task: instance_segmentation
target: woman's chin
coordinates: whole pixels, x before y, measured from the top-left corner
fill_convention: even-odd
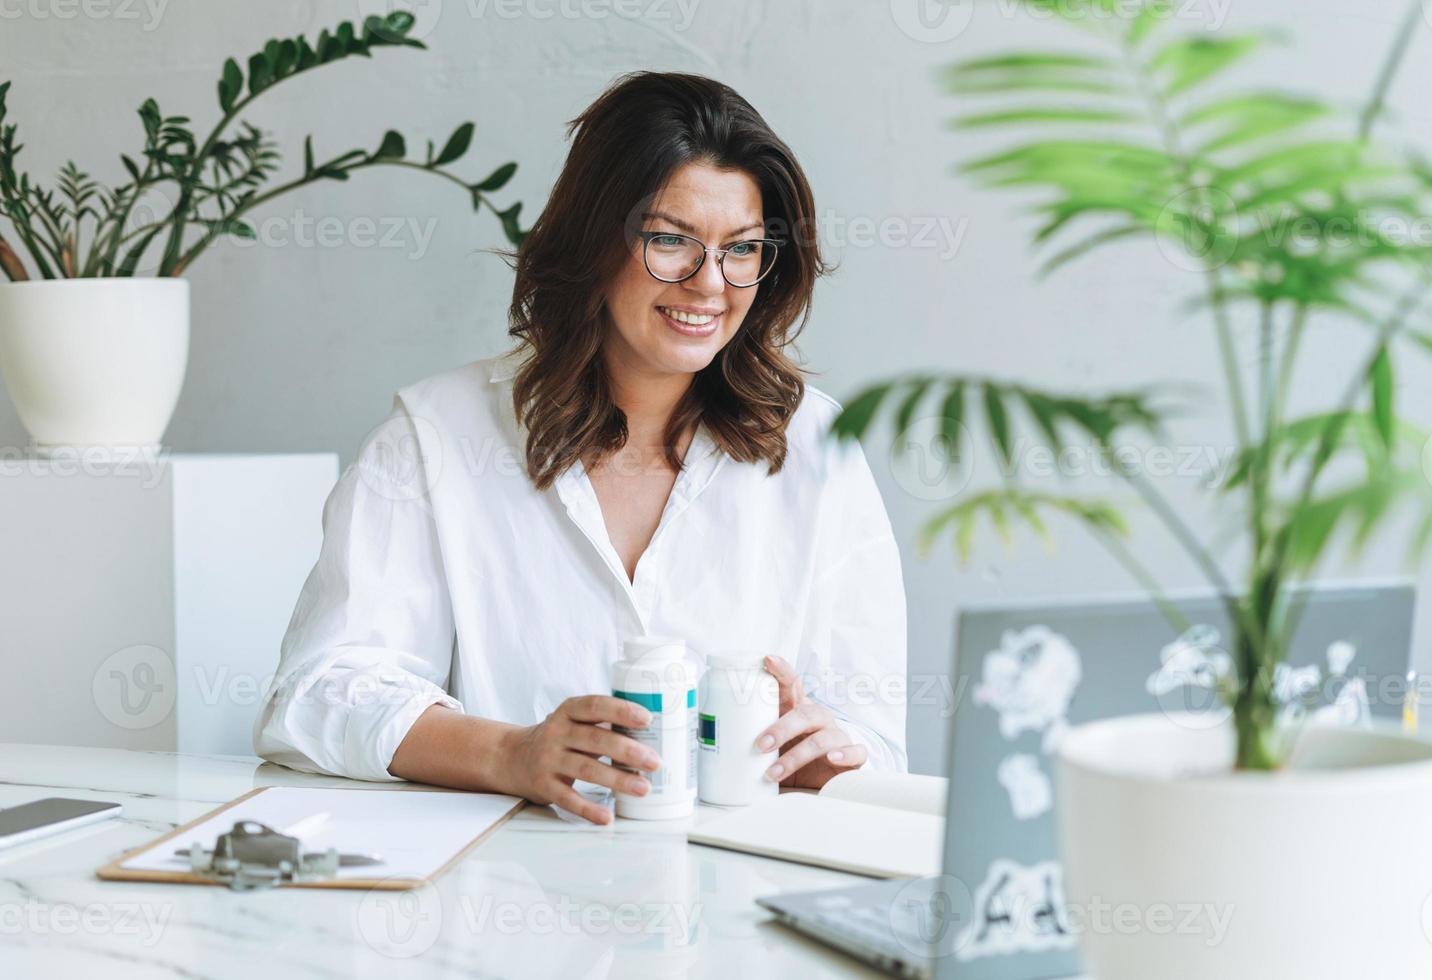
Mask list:
[[[706,368],[720,351],[722,342],[718,335],[705,338],[680,338],[662,343],[649,359],[654,364],[665,372],[691,374]]]

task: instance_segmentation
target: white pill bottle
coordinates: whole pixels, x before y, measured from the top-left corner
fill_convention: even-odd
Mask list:
[[[662,762],[656,772],[644,772],[652,787],[645,797],[615,792],[617,817],[637,819],[674,819],[692,815],[697,792],[697,771],[696,748],[698,667],[681,638],[656,636],[627,638],[623,646],[623,658],[612,665],[612,695],[641,705],[649,711],[652,719],[644,730],[615,726],[613,730],[633,738],[655,752]]]
[[[764,777],[765,772],[778,756],[778,747],[763,752],[755,745],[758,735],[779,718],[779,684],[763,667],[764,655],[758,652],[724,651],[706,655],[706,670],[701,679],[699,701],[699,791],[702,802],[726,806],[744,806],[778,794],[779,784]]]

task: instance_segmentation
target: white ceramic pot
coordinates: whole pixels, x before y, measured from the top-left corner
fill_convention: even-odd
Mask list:
[[[8,391],[37,454],[50,455],[73,448],[103,447],[157,450],[177,402],[185,374],[189,337],[189,288],[187,280],[172,278],[106,278],[98,279],[45,280],[0,284],[0,365]]]
[[[1071,924],[1079,935],[1086,975],[1093,980],[1302,980],[1313,978],[1432,977],[1432,746],[1389,729],[1306,728],[1285,770],[1275,773],[1234,772],[1232,727],[1210,728],[1177,715],[1141,715],[1085,725],[1071,731],[1060,746],[1059,835]]]

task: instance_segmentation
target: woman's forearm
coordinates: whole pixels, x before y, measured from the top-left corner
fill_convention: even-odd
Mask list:
[[[427,709],[411,727],[394,754],[388,770],[392,775],[411,781],[475,791],[515,794],[516,781],[509,771],[511,739],[523,729],[517,726],[466,715],[440,704],[434,704]]]

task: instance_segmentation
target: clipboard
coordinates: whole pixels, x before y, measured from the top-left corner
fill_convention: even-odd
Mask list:
[[[384,808],[419,814],[425,808],[439,812],[431,823],[441,820],[442,857],[426,856],[426,863],[409,854],[399,864],[405,873],[394,874],[378,864],[371,875],[336,877],[318,881],[284,882],[275,887],[403,891],[435,881],[523,808],[525,799],[491,794],[433,791],[334,790],[291,787],[260,787],[218,807],[152,841],[132,849],[95,871],[102,880],[224,886],[222,882],[194,873],[176,859],[173,867],[126,867],[136,861],[155,865],[172,856],[172,848],[191,842],[202,832],[206,846],[213,846],[214,829],[197,830],[210,821],[222,821],[221,833],[233,825],[223,816],[232,811],[236,820],[256,809],[254,800],[264,793],[285,794],[284,801],[271,797],[263,802],[289,803],[288,794],[311,794],[306,802],[297,796],[293,802],[339,809],[337,824],[349,823],[355,831],[362,832],[364,823],[369,824],[361,849],[380,853],[390,852],[403,833],[414,834],[414,827],[386,826],[397,818],[384,815]],[[414,871],[422,863],[435,865],[424,873]],[[479,827],[475,836],[467,837],[473,825]]]

